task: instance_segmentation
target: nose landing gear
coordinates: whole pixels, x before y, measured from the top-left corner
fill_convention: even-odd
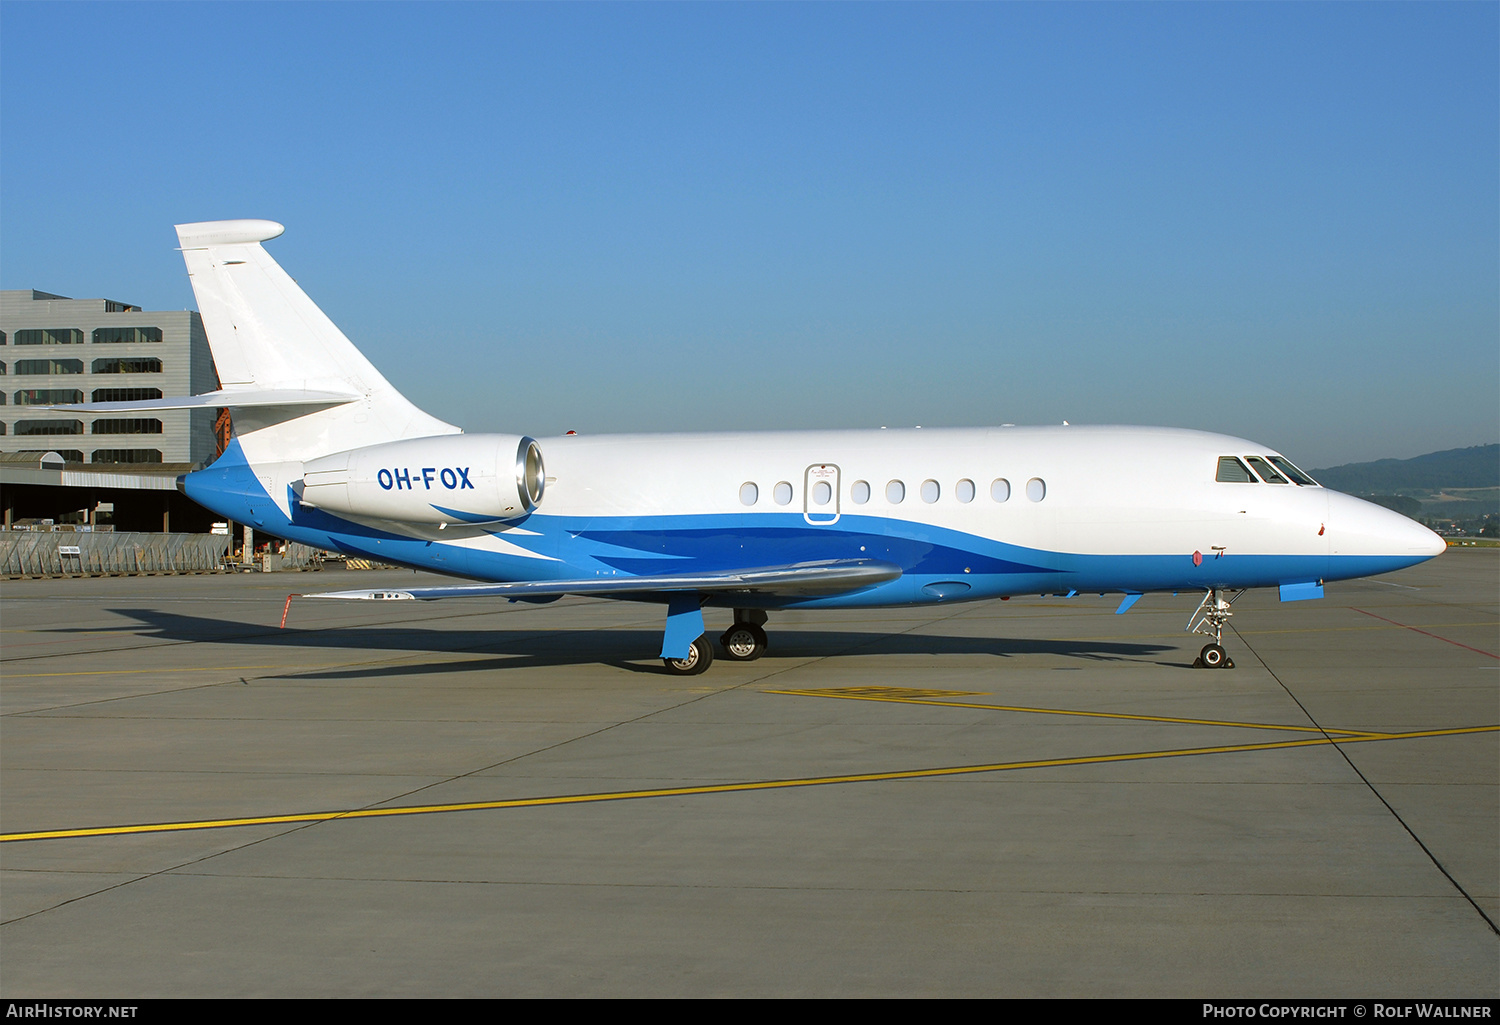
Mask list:
[[[1193,664],[1193,668],[1234,669],[1234,663],[1222,646],[1222,632],[1224,624],[1232,615],[1230,607],[1237,598],[1244,593],[1243,589],[1231,592],[1218,588],[1210,588],[1191,617],[1185,629],[1189,632],[1202,633],[1212,635],[1214,639],[1212,643],[1205,645]]]

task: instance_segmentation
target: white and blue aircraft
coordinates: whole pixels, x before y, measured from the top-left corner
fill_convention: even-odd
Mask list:
[[[1180,429],[1080,426],[555,437],[467,433],[416,408],[381,375],[261,246],[285,230],[270,220],[229,220],[176,226],[219,376],[220,390],[184,398],[87,405],[99,411],[229,407],[235,436],[216,462],[179,480],[185,494],[220,515],[308,545],[486,583],[319,593],[318,598],[418,600],[492,596],[531,602],[582,594],[666,605],[662,659],[671,673],[701,673],[713,659],[702,609],[732,609],[732,626],[718,639],[726,658],[749,661],[765,652],[770,610],[921,605],[1035,594],[1122,593],[1121,613],[1145,592],[1204,592],[1187,628],[1212,635],[1195,665],[1229,667],[1221,636],[1233,600],[1247,588],[1277,587],[1282,601],[1321,597],[1323,582],[1389,572],[1428,560],[1445,549],[1440,537],[1406,517],[1320,486],[1276,450],[1244,439]]]

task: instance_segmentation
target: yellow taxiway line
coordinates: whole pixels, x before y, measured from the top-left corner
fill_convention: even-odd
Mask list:
[[[0,843],[188,831],[251,826],[276,825],[472,811],[541,807],[797,788],[803,787],[907,780],[1041,768],[1113,763],[1191,756],[1274,750],[1333,744],[1409,739],[1500,731],[1500,725],[1393,733],[1311,737],[1295,740],[944,767],[883,772],[622,791],[438,805],[404,806],[176,822],[94,827],[0,834]]]

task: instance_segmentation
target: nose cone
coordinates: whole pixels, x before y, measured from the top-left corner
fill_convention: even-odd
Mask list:
[[[1329,547],[1331,556],[1377,560],[1385,565],[1385,571],[1419,563],[1440,554],[1447,547],[1442,538],[1416,521],[1386,508],[1336,492],[1329,492]]]

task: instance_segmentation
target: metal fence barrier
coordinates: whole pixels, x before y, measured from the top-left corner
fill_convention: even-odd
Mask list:
[[[223,569],[230,539],[227,535],[184,534],[0,531],[0,575],[41,577],[72,575],[118,575],[167,573],[217,572]]]

